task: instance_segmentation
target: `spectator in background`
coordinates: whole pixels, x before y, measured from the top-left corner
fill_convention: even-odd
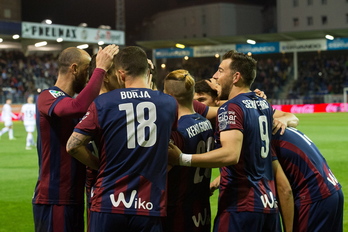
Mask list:
[[[5,126],[0,132],[0,138],[4,133],[8,132],[9,138],[10,140],[14,140],[15,138],[13,134],[13,123],[12,118],[17,118],[17,116],[16,115],[12,113],[12,109],[11,105],[12,103],[12,99],[8,99],[10,98],[6,99],[6,102],[3,107],[2,110],[1,120],[4,122],[4,126]]]
[[[20,118],[23,122],[25,129],[27,133],[26,142],[26,150],[31,150],[35,145],[35,143],[33,133],[35,131],[36,121],[36,107],[34,103],[34,97],[30,95],[27,99],[27,103],[22,106],[19,116]]]

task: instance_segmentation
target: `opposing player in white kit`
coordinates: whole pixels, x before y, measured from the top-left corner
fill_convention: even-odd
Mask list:
[[[11,109],[12,100],[8,98],[2,109],[1,119],[4,123],[5,127],[0,131],[0,138],[4,133],[8,132],[9,134],[9,138],[10,140],[14,140],[13,131],[12,124],[13,126],[12,118],[17,118],[17,116],[16,115],[12,113],[12,107]]]
[[[36,107],[34,103],[34,98],[30,95],[27,99],[27,103],[22,106],[20,113],[20,117],[22,120],[24,124],[25,129],[27,133],[26,142],[26,149],[29,150],[35,145],[33,133],[35,131],[36,123]]]

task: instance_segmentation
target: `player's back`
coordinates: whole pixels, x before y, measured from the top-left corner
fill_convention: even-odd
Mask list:
[[[341,187],[337,180],[331,171],[325,159],[316,146],[307,136],[300,131],[294,128],[287,128],[284,134],[280,136],[279,132],[272,137],[272,150],[276,156],[290,182],[293,191],[295,203],[299,205],[312,203],[312,202],[323,199],[331,195],[341,188]]]
[[[210,231],[210,201],[209,203],[210,191],[209,185],[210,183],[211,169],[207,168],[191,167],[175,166],[168,172],[168,216],[166,226],[167,226],[166,231],[201,231]],[[183,137],[183,143],[182,152],[186,153],[197,154],[203,153],[212,150],[214,145],[213,134],[213,129],[210,121],[197,113],[181,116],[178,122],[178,131]]]
[[[101,134],[97,142],[102,151],[99,151],[101,164],[95,190],[94,189],[95,199],[103,198],[101,205],[92,199],[92,211],[122,212],[122,213],[150,215],[158,216],[164,214],[166,179],[167,152],[170,135],[173,124],[176,120],[177,110],[177,104],[174,98],[161,92],[142,88],[130,88],[126,89],[119,89],[100,95],[94,102],[97,111],[98,122]],[[125,198],[130,200],[129,204],[125,202]]]

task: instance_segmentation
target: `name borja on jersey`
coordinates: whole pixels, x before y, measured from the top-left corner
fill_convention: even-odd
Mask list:
[[[142,90],[128,90],[126,91],[121,91],[120,93],[121,99],[125,99],[129,98],[127,99],[142,98],[151,98],[150,94],[145,90],[146,91]]]

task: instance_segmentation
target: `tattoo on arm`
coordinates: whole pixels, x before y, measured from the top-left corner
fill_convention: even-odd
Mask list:
[[[84,141],[86,140],[82,140],[80,136],[74,133],[73,133],[69,139],[67,145],[67,149],[68,149],[70,154],[72,155],[76,155],[78,152],[78,148],[82,146],[84,146]]]

